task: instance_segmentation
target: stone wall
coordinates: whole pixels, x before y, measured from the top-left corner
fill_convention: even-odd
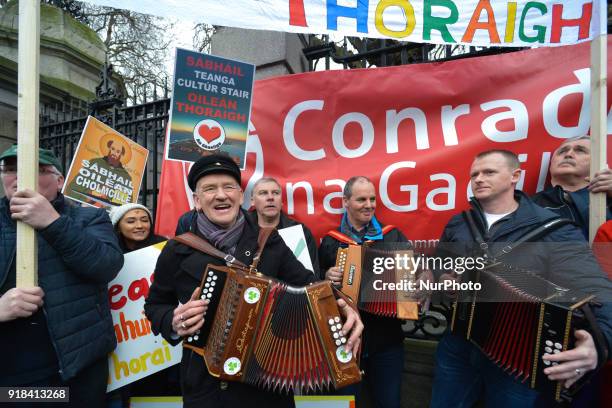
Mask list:
[[[218,27],[212,38],[211,53],[215,55],[251,63],[256,65],[255,80],[271,77],[303,72],[307,71],[308,63],[302,53],[303,46],[298,34],[273,31],[251,30],[223,27]]]
[[[95,89],[100,81],[99,74],[105,60],[105,46],[95,32],[58,8],[45,4],[41,4],[40,23],[41,32],[40,39],[40,105],[48,105],[70,101],[82,103],[92,101],[95,96]],[[15,142],[17,133],[17,71],[18,51],[17,47],[18,31],[18,1],[10,1],[0,11],[0,152]],[[0,184],[0,197],[4,193]]]

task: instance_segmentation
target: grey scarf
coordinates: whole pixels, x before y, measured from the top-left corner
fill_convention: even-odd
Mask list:
[[[237,244],[243,230],[245,218],[241,210],[239,213],[236,223],[229,228],[225,229],[212,222],[200,211],[197,218],[197,227],[199,232],[214,246],[224,252],[233,255],[236,249]]]

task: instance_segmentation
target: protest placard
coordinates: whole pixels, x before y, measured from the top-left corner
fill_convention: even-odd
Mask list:
[[[157,372],[180,362],[182,354],[182,346],[173,347],[169,344],[159,335],[155,336],[152,332],[150,322],[144,315],[144,301],[149,291],[155,266],[165,242],[125,254],[123,267],[115,279],[109,283],[108,295],[118,346],[109,356],[109,379],[107,391],[111,391]]]
[[[166,147],[166,158],[172,160],[189,161],[194,162],[204,155],[215,153],[227,153],[240,167],[244,168],[246,142],[251,106],[255,65],[177,48],[170,119],[170,129]]]
[[[147,149],[132,141],[94,117],[89,116],[82,134],[73,160],[70,166],[62,192],[66,196],[77,201],[94,206],[107,208],[137,201],[140,187],[149,153]]]
[[[303,264],[305,268],[311,271],[314,271],[304,232],[302,225],[295,225],[290,227],[279,229],[278,232],[283,240],[299,261]]]

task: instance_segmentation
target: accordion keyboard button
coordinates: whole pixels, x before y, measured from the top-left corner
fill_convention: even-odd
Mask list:
[[[560,350],[562,349],[562,345],[559,343],[555,343],[554,346],[556,349]]]
[[[548,353],[552,353],[552,348],[550,347],[545,347],[545,352]]]
[[[551,347],[553,346],[553,342],[550,340],[546,340],[545,342],[546,346]]]
[[[339,346],[342,344],[341,340],[336,340],[335,343],[338,347]]]
[[[346,342],[347,341],[345,337],[343,337],[340,339],[342,344],[345,344]]]
[[[544,365],[548,366],[551,365],[551,362],[547,360],[543,360]]]
[[[340,324],[336,324],[336,327],[339,331],[342,327],[342,325]]]
[[[339,335],[336,331],[334,334],[333,332],[333,335],[334,339],[338,339]]]
[[[337,315],[334,319],[335,322],[338,323],[340,322],[340,319]]]
[[[557,354],[561,352],[559,349],[555,349],[554,351],[553,349],[553,354]]]
[[[334,320],[330,318],[328,322],[330,326],[334,324]]]
[[[331,328],[332,332],[336,332],[336,330],[337,330],[335,326],[331,326]]]

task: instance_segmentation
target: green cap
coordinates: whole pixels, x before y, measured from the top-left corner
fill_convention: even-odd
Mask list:
[[[59,160],[52,151],[47,149],[39,148],[39,164],[52,165],[61,173],[63,172],[62,166]],[[0,155],[0,162],[7,158],[13,157],[17,158],[17,144],[13,144],[12,146],[1,154]]]

